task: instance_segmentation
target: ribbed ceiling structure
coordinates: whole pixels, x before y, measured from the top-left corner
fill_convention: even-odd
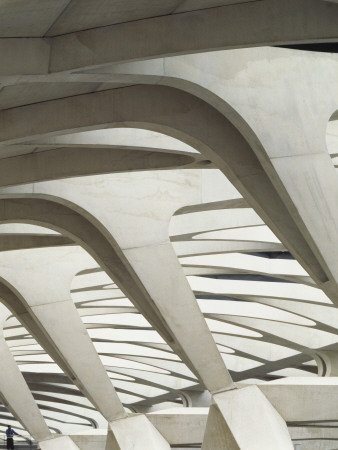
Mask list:
[[[338,41],[338,3],[324,0],[84,0],[17,0],[0,2],[0,314],[0,353],[3,367],[0,376],[0,436],[5,442],[8,423],[21,435],[15,439],[18,445],[39,445],[41,449],[160,450],[164,449],[333,450],[338,447],[338,263],[336,248],[338,236],[338,54],[298,50],[304,45],[335,45]]]

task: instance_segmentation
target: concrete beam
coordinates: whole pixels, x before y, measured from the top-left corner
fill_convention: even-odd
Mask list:
[[[70,287],[71,281],[76,274],[91,265],[97,266],[92,258],[79,247],[55,247],[57,248],[23,250],[0,253],[0,276],[3,284],[7,285],[8,289],[21,298],[21,312],[16,311],[17,317],[36,336],[39,343],[62,368],[85,395],[97,408],[108,421],[123,417],[126,413],[112,384],[70,296]],[[13,307],[4,290],[1,290],[3,297]],[[94,369],[96,377],[92,376]]]
[[[46,102],[42,104],[22,107],[0,112],[0,143],[14,143],[49,134],[59,134],[68,130],[81,130],[96,129],[109,124],[122,126],[125,122],[138,124],[147,122],[146,128],[157,130],[181,139],[193,146],[216,164],[281,240],[288,247],[310,275],[333,301],[338,303],[336,286],[338,281],[329,273],[325,263],[312,248],[317,245],[312,242],[308,243],[287,202],[283,203],[278,188],[280,184],[274,185],[266,171],[271,169],[271,165],[263,165],[241,133],[220,113],[206,102],[180,90],[161,86],[137,86]],[[230,142],[225,149],[224,142]],[[52,120],[44,120],[48,116]]]
[[[218,7],[148,19],[79,32],[53,38],[50,71],[55,72],[95,67],[104,64],[163,56],[244,47],[299,43],[338,41],[337,25],[338,11],[337,5],[315,0],[263,0],[259,1]]]
[[[299,377],[295,378],[289,378],[278,380],[268,383],[259,384],[258,387],[288,424],[295,422],[306,422],[304,421],[314,422],[335,421],[338,416],[338,407],[335,395],[332,394],[337,390],[338,382],[338,378],[333,377],[327,378],[306,378]]]
[[[256,386],[252,386],[243,389],[230,391],[214,395],[210,409],[203,443],[202,450],[217,450],[224,448],[235,450],[269,450],[273,449],[288,450],[294,449],[285,422]],[[254,410],[259,411],[259,416],[253,416]]]
[[[159,432],[144,415],[136,415],[109,423],[107,439],[105,450],[111,450],[170,450],[170,446],[168,443]]]
[[[200,444],[202,443],[207,421],[209,411],[209,407],[205,408],[194,407],[192,408],[175,408],[154,413],[146,414],[149,420],[171,445],[183,445]]]
[[[244,47],[318,42],[334,42],[338,40],[337,26],[338,6],[335,1],[303,0],[263,0],[234,4],[124,23],[47,38],[0,38],[0,51],[3,63],[0,72],[1,76],[44,75],[51,73],[94,68],[105,64],[174,55]]]
[[[177,152],[149,149],[139,148],[128,148],[72,147],[63,147],[50,150],[19,156],[1,159],[0,174],[0,186],[7,186],[56,179],[107,173],[113,173],[130,172],[146,170],[167,170],[175,168],[189,168],[198,167],[198,159],[201,159],[199,155]]]

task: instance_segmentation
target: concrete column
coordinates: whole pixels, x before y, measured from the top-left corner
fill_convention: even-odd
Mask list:
[[[20,250],[0,253],[0,276],[8,283],[21,295],[26,307],[18,317],[36,337],[40,343],[65,372],[108,421],[126,416],[126,414],[112,383],[105,370],[70,295],[70,284],[76,273],[86,268],[96,266],[95,262],[82,248],[75,247],[66,247]]]
[[[41,325],[46,333],[48,333],[48,339],[52,341],[66,363],[69,374],[73,381],[87,397],[97,408],[107,420],[112,420],[123,417],[125,414],[124,409],[118,396],[102,364],[95,348],[79,315],[73,302],[69,299],[55,303],[40,305],[31,308],[31,312]]]
[[[233,390],[214,395],[210,409],[203,443],[202,450],[218,450],[222,449],[237,450],[293,450],[292,442],[285,422],[262,393],[257,386],[252,386],[241,389]]]
[[[78,449],[79,450],[79,448],[72,440],[69,436],[58,436],[51,439],[46,440],[39,443],[39,446],[41,450],[74,450]]]
[[[110,423],[111,440],[120,446],[111,448],[125,450],[133,449],[132,445],[135,433],[140,435],[140,449],[171,448],[143,414],[135,420],[128,418],[120,400],[89,336],[70,295],[70,283],[75,274],[86,268],[96,266],[94,260],[80,247],[61,247],[7,252],[0,253],[0,276],[20,293],[26,304],[26,311],[18,315],[24,323],[28,323],[31,331],[40,337],[39,341],[84,394]],[[79,448],[69,438],[64,437],[41,442],[41,448],[46,450]],[[131,442],[123,436],[133,437]]]
[[[205,321],[171,244],[169,241],[167,244],[151,245],[145,247],[128,249],[123,251],[125,255],[152,299],[153,299],[173,334],[176,339],[186,351],[186,358],[192,360],[199,376],[203,381],[207,389],[211,391],[227,388],[232,385],[232,380],[221,358],[212,336]]]
[[[144,415],[137,415],[109,423],[108,428],[108,432],[106,446],[106,450],[170,450],[171,447],[159,432]]]
[[[0,382],[0,395],[4,404],[31,435],[38,441],[51,437],[51,433],[20,370],[5,340],[3,332],[3,325],[11,313],[0,303],[0,351],[1,359]]]
[[[204,180],[200,173],[191,173],[187,171],[169,172],[144,172],[116,176],[102,176],[75,178],[71,180],[71,190],[69,180],[46,182],[18,187],[20,193],[33,191],[38,195],[46,195],[56,197],[67,205],[71,202],[76,209],[80,207],[93,221],[93,230],[89,244],[97,255],[100,263],[111,277],[121,277],[121,273],[128,271],[128,275],[120,286],[141,312],[206,387],[210,391],[218,391],[232,386],[232,380],[214,340],[209,330],[169,239],[169,224],[174,213],[179,209],[190,204],[197,204],[208,199],[207,194],[200,194],[205,191]],[[105,234],[107,242],[100,244],[100,231]],[[109,245],[117,250],[113,257],[109,251]],[[14,187],[10,189],[13,194],[18,189]],[[189,316],[190,327],[185,326]],[[74,235],[81,232],[73,229]],[[225,182],[225,190],[230,185]],[[20,215],[23,207],[20,203]],[[66,218],[63,212],[62,221]],[[124,265],[120,270],[119,264]]]

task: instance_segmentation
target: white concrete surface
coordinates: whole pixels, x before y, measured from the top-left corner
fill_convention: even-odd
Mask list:
[[[138,415],[108,423],[108,433],[107,437],[106,450],[143,450],[146,448],[150,450],[170,450],[170,446],[163,437],[144,415]]]
[[[105,434],[97,431],[110,422],[108,448],[167,448],[202,444],[206,421],[206,409],[213,396],[203,448],[280,449],[292,448],[286,422],[294,444],[304,450],[331,450],[337,446],[337,337],[338,273],[335,248],[338,240],[337,184],[338,150],[338,58],[336,53],[338,9],[336,0],[192,0],[96,2],[92,0],[14,0],[0,3],[0,297],[10,312],[2,316],[1,347],[3,370],[0,379],[0,432],[8,421],[21,435],[41,440],[43,448],[87,448],[90,443],[105,448]],[[305,45],[306,51],[274,46],[290,44]],[[320,54],[307,44],[322,44]],[[259,418],[252,421],[252,411],[259,409]],[[127,412],[146,414],[126,417]]]
[[[258,450],[278,449],[283,450],[292,449],[293,447],[285,422],[260,391],[256,385],[238,390],[233,390],[223,393],[214,395],[208,418],[202,449],[209,450],[214,450],[224,448],[243,450],[247,449]],[[259,411],[259,415],[255,416],[254,411]]]

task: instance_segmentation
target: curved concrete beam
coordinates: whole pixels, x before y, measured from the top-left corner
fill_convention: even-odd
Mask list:
[[[13,250],[34,248],[58,246],[71,245],[75,243],[67,237],[57,235],[53,236],[36,235],[20,234],[0,234],[0,251],[6,251]]]
[[[3,60],[0,73],[4,76],[25,74],[30,75],[45,75],[49,72],[62,72],[77,69],[93,68],[108,63],[158,57],[168,55],[183,54],[242,47],[338,41],[336,25],[338,9],[336,4],[317,0],[263,0],[241,4],[235,4],[151,18],[109,26],[48,38],[1,38],[0,43],[0,50]]]
[[[180,152],[170,152],[140,149],[119,149],[109,148],[65,147],[14,157],[1,159],[0,174],[0,186],[5,186],[64,178],[107,173],[114,173],[161,169],[166,170],[174,168],[193,168],[198,166],[200,155],[189,154]]]
[[[140,286],[135,273],[131,268],[126,258],[118,247],[112,236],[107,235],[102,226],[92,218],[93,223],[79,214],[80,208],[76,207],[76,211],[49,200],[34,198],[18,198],[0,201],[3,207],[0,219],[6,222],[29,222],[56,229],[80,244],[91,254],[118,285],[122,287],[128,298],[132,299],[138,308],[194,373],[198,376],[198,371],[190,357],[186,352],[187,349],[182,347],[179,341],[175,339],[175,334],[171,332],[170,328],[160,312],[145,290]]]
[[[48,102],[41,104],[22,107],[0,112],[0,143],[14,143],[49,134],[58,134],[72,130],[80,130],[97,129],[108,124],[123,126],[126,120],[136,126],[160,131],[180,139],[197,149],[216,164],[287,247],[292,249],[293,253],[310,275],[331,298],[338,303],[336,281],[323,261],[313,249],[314,243],[308,243],[287,204],[282,201],[279,191],[280,187],[273,184],[264,167],[248,143],[227,119],[207,103],[180,90],[161,86],[135,86],[127,88],[119,89]],[[51,120],[40,120],[49,116]],[[225,148],[224,142],[229,143]],[[82,108],[85,103],[87,108]]]
[[[174,211],[192,200],[196,201],[200,196],[200,177],[192,173],[171,174],[148,173],[147,177],[150,188],[143,186],[144,175],[138,176],[133,180],[122,176],[117,179],[113,177],[106,177],[87,179],[85,183],[90,189],[90,195],[83,196],[82,179],[79,185],[72,180],[74,197],[68,197],[63,188],[63,183],[40,184],[40,189],[47,189],[43,195],[53,195],[60,199],[64,198],[65,204],[71,202],[87,210],[117,241],[120,248],[150,297],[160,313],[163,322],[169,326],[171,334],[184,350],[189,365],[194,367],[197,374],[211,391],[217,391],[231,384],[231,379],[224,366],[223,361],[208,329],[188,283],[170,243],[168,235],[168,223]],[[118,210],[120,202],[129,192],[132,198],[119,214],[113,211]],[[106,193],[115,192],[115,199],[108,195],[98,195],[98,191],[104,184]],[[186,330],[185,319],[189,315],[192,326]],[[154,202],[152,198],[152,192],[162,192]],[[132,214],[134,218],[126,227],[125,222]],[[209,349],[201,354],[200,348]],[[169,345],[174,344],[170,338]],[[158,283],[152,283],[155,278]],[[144,258],[148,261],[145,265]],[[190,185],[189,191],[186,185]]]
[[[79,32],[53,38],[50,68],[52,72],[87,68],[113,62],[151,58],[166,55],[182,54],[232,48],[305,42],[320,42],[336,41],[338,37],[336,23],[338,16],[338,7],[316,0],[264,0],[254,2],[230,5],[148,19]]]

